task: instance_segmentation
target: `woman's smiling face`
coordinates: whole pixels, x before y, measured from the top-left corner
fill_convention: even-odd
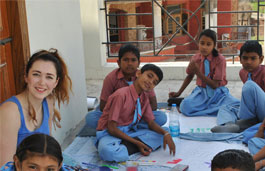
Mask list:
[[[28,73],[25,77],[25,82],[27,83],[27,87],[31,96],[32,96],[38,99],[43,99],[52,93],[53,89],[56,87],[58,82],[56,69],[54,63],[50,61],[38,60],[34,62]]]

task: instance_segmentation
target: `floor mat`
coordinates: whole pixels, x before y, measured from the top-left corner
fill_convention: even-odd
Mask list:
[[[176,156],[169,155],[169,151],[167,148],[165,151],[161,148],[156,151],[152,152],[149,156],[143,156],[138,153],[130,156],[130,160],[137,162],[141,166],[138,166],[138,171],[148,171],[152,170],[156,171],[169,171],[175,166],[179,164],[185,165],[189,165],[189,171],[198,171],[196,170],[211,171],[210,166],[212,158],[219,152],[228,149],[241,149],[248,152],[248,148],[243,144],[233,140],[228,143],[224,141],[212,141],[207,139],[207,141],[198,141],[198,136],[199,135],[203,135],[199,137],[200,139],[205,136],[209,138],[207,135],[211,134],[209,129],[214,126],[216,122],[216,117],[187,117],[180,114],[180,129],[182,135],[197,135],[193,137],[189,136],[190,139],[174,139],[176,146]],[[105,162],[100,159],[97,150],[94,145],[95,137],[87,137],[92,135],[91,128],[84,127],[76,138],[64,152],[65,160],[64,162],[67,164],[77,164],[85,168],[93,169],[102,166],[107,166],[114,170],[126,170],[126,163]],[[169,109],[163,109],[168,117]],[[163,126],[168,126],[168,121],[167,123]]]

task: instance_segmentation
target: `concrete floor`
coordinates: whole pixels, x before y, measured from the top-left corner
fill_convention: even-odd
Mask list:
[[[155,87],[155,90],[158,102],[167,102],[168,96],[169,91],[178,91],[178,90],[181,85],[183,81],[184,80],[163,80],[159,85]],[[100,94],[103,82],[103,80],[88,80],[86,81],[87,87],[87,96],[97,97],[99,99]],[[241,81],[229,81],[227,85],[227,87],[232,95],[240,100],[241,96],[241,92],[243,84]],[[84,125],[85,123],[85,119],[83,119],[70,134],[64,141],[62,144],[62,149],[64,149],[73,141],[77,134]],[[192,81],[188,87],[185,90],[181,96],[181,97],[185,97],[191,93],[192,91],[196,86],[195,81]]]

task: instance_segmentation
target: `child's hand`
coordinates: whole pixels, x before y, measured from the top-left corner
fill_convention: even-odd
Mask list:
[[[139,141],[139,143],[137,145],[142,155],[147,156],[152,152],[152,149],[151,149],[146,145],[143,143]]]
[[[166,145],[168,145],[170,152],[170,156],[172,153],[175,157],[175,146],[174,141],[173,141],[171,136],[169,135],[171,134],[166,134],[165,136],[164,134],[163,145],[164,151],[166,149]]]
[[[255,171],[257,171],[261,169],[262,167],[263,169],[262,161],[259,161],[255,162]]]
[[[191,60],[188,67],[189,67],[190,70],[194,72],[193,73],[197,75],[200,71],[199,68],[198,64],[193,60]]]
[[[179,97],[181,94],[178,92],[169,92],[169,98],[174,97]]]

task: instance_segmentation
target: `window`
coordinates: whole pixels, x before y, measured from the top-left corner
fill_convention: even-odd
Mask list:
[[[198,1],[190,0],[182,0],[181,5],[179,0],[140,0],[121,0],[117,1],[113,0],[105,0],[106,24],[107,29],[106,33],[107,37],[107,42],[103,42],[106,44],[109,58],[113,58],[117,57],[119,49],[124,43],[131,43],[137,46],[140,50],[143,61],[148,58],[149,62],[153,60],[161,62],[162,61],[178,61],[189,60],[189,57],[198,52],[197,40],[202,29],[210,28],[216,31],[218,36],[218,44],[217,46],[223,55],[234,53],[235,57],[239,47],[235,45],[233,50],[228,52],[227,49],[222,49],[223,47],[224,41],[234,42],[236,38],[241,36],[241,32],[246,32],[243,27],[237,28],[238,22],[242,26],[238,11],[237,5],[233,4],[232,1],[228,1],[224,6],[223,0],[202,0]],[[256,35],[263,35],[263,27],[256,27],[252,26],[247,30],[248,38],[260,38]],[[264,12],[259,15],[260,22],[258,22],[254,12],[251,15],[251,22],[257,25],[260,23],[264,23]],[[256,2],[251,2],[251,6],[255,6]],[[230,38],[223,39],[224,35],[225,36]],[[228,26],[234,26],[229,29]],[[230,11],[236,11],[234,13]]]

